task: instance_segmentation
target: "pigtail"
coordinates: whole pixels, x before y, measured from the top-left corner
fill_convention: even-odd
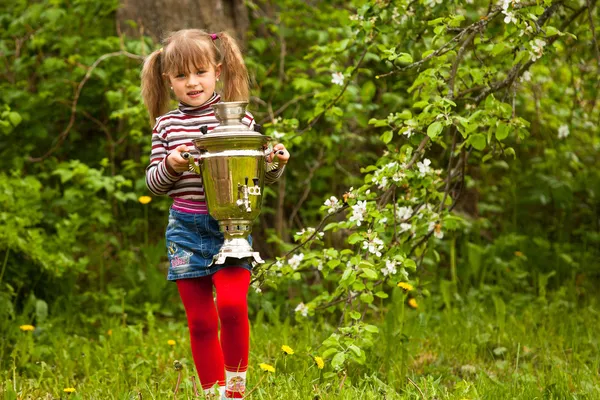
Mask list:
[[[169,90],[167,81],[164,77],[161,59],[162,55],[162,49],[155,51],[148,56],[144,62],[141,75],[141,92],[143,100],[150,114],[150,122],[153,127],[156,122],[155,119],[162,115],[168,110],[170,102]]]
[[[235,39],[225,32],[222,32],[217,35],[221,45],[222,65],[222,73],[224,85],[222,96],[224,101],[249,101],[249,81],[247,69],[239,47]]]

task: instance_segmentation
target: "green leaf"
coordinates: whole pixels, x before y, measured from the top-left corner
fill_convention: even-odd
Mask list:
[[[357,346],[353,344],[351,344],[348,348],[350,351],[356,355],[356,357],[361,357],[361,349]]]
[[[323,231],[327,231],[334,228],[339,226],[339,223],[337,222],[331,222],[333,223],[328,223],[323,229]]]
[[[484,135],[482,134],[471,134],[473,135],[469,136],[468,141],[475,149],[479,150],[483,150],[486,146],[486,139]]]
[[[384,133],[381,137],[381,140],[386,144],[387,144],[392,140],[393,136],[393,131],[389,130],[385,132]]]
[[[346,358],[346,354],[342,352],[338,352],[334,357],[331,362],[332,367],[335,369],[340,369],[344,363]]]
[[[365,325],[364,327],[365,331],[372,333],[379,333],[379,330],[377,326],[373,325]]]
[[[441,133],[443,129],[443,124],[439,121],[437,121],[428,126],[427,133],[427,134],[430,138],[434,139]]]
[[[378,275],[377,274],[374,270],[367,268],[363,268],[362,270],[365,277],[368,279],[374,280],[377,279]]]
[[[15,127],[21,123],[22,119],[21,115],[19,113],[12,111],[8,114],[8,118],[13,126],[15,126]]]
[[[411,55],[407,53],[401,53],[397,56],[399,56],[397,59],[398,61],[406,64],[410,64],[413,63],[413,59]]]
[[[516,160],[516,154],[514,148],[510,147],[505,149],[504,150],[504,154],[506,154],[508,156],[512,155],[514,160],[515,158]]]
[[[362,317],[360,312],[355,311],[351,311],[349,314],[350,317],[355,320],[360,320],[361,318]]]
[[[375,293],[375,297],[376,296],[383,299],[390,297],[386,293],[382,291],[379,291]]]
[[[510,127],[509,125],[505,123],[500,121],[496,130],[495,135],[497,139],[501,141],[502,140],[506,139],[510,131]]]
[[[366,304],[369,304],[373,302],[374,298],[374,296],[370,293],[362,293],[359,297],[362,302]]]
[[[444,18],[443,17],[439,17],[441,18],[437,18],[429,21],[426,23],[431,26],[433,25],[437,25],[443,23]]]

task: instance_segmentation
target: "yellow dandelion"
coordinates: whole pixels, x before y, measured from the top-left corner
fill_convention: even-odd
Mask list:
[[[290,347],[286,345],[282,345],[281,348],[282,351],[287,354],[290,355],[294,354],[294,350]]]
[[[399,287],[400,287],[404,290],[408,292],[408,291],[412,291],[414,288],[412,285],[406,282],[400,282],[396,285]]]
[[[21,325],[20,328],[22,331],[31,331],[35,330],[35,327],[32,325]]]
[[[271,365],[264,363],[262,363],[258,366],[264,371],[265,371],[273,373],[275,372],[275,368]]]
[[[112,336],[112,329],[109,329],[107,332],[108,337],[109,336]]]
[[[64,390],[63,391],[67,393],[72,393],[76,391],[75,388],[70,387],[68,388],[64,388]]]
[[[169,340],[168,339],[167,344],[171,346],[175,346],[176,342],[173,340]]]
[[[522,257],[523,255],[524,254],[520,251],[516,251],[515,250],[514,255],[518,257]]]
[[[153,199],[149,196],[140,196],[138,199],[139,202],[144,205],[150,203],[152,200]]]
[[[418,307],[418,304],[416,300],[413,298],[411,298],[408,302],[409,306],[415,309],[419,308]]]
[[[314,360],[319,370],[324,368],[324,362],[323,358],[319,357],[320,356],[316,356],[315,355]]]

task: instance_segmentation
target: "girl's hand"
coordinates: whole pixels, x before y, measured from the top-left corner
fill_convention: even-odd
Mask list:
[[[273,160],[273,156],[276,155],[278,159],[279,165],[281,167],[283,167],[288,161],[290,157],[290,153],[287,150],[283,144],[279,143],[274,146],[273,147],[273,152],[270,153],[268,157],[268,162],[272,162]]]
[[[172,152],[168,156],[166,161],[169,167],[178,173],[182,173],[183,172],[188,171],[188,160],[184,159],[180,153],[190,151],[186,145],[180,145]]]

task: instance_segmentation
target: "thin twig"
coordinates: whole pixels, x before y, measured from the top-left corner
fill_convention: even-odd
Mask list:
[[[364,50],[359,59],[359,60],[353,69],[348,79],[335,99],[328,104],[326,108],[313,118],[304,129],[300,130],[294,137],[301,135],[312,128],[318,121],[322,115],[323,115],[336,104],[338,100],[342,97],[356,72],[357,72],[365,57],[372,42],[372,41],[367,42]]]
[[[108,53],[101,56],[89,67],[84,77],[78,86],[72,103],[70,119],[68,125],[58,137],[57,142],[54,146],[43,155],[39,157],[29,157],[29,161],[36,162],[40,162],[44,160],[56,151],[65,140],[74,124],[78,101],[83,87],[90,77],[94,69],[103,61],[111,57],[124,56],[138,60],[143,60],[143,57],[124,51],[117,51],[119,52]]]

